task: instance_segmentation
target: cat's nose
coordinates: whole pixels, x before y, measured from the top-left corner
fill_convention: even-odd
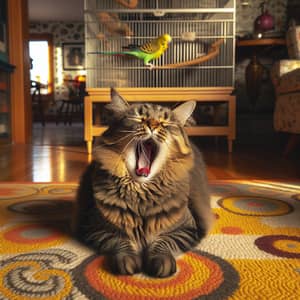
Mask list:
[[[152,118],[147,120],[147,125],[152,132],[155,128],[156,129],[159,125],[159,121],[155,120],[157,119]]]

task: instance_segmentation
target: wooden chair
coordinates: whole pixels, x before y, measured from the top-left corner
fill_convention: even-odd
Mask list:
[[[69,93],[69,98],[67,99],[63,99],[61,100],[61,104],[58,110],[57,109],[56,120],[56,124],[60,124],[59,123],[62,119],[65,125],[67,124],[72,125],[73,120],[76,115],[80,115],[80,120],[83,121],[83,108],[84,98],[86,94],[85,87],[85,82],[81,82],[78,88],[78,91],[75,92],[73,91]]]
[[[39,118],[41,122],[42,126],[45,126],[45,117],[43,101],[42,102],[41,88],[44,88],[45,86],[39,82],[31,80],[31,95],[32,103],[33,115],[38,114]]]

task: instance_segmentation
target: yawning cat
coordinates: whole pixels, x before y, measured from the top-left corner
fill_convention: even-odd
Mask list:
[[[176,272],[176,255],[189,250],[196,246],[208,231],[212,218],[205,166],[200,152],[190,141],[183,127],[191,115],[195,107],[195,101],[187,101],[172,110],[163,106],[152,104],[129,104],[113,89],[111,89],[111,102],[106,106],[108,114],[108,128],[100,138],[99,144],[95,148],[92,161],[83,175],[78,192],[76,214],[74,220],[74,229],[78,238],[94,246],[100,254],[106,254],[111,270],[118,274],[132,274],[142,272],[155,277],[167,277]]]

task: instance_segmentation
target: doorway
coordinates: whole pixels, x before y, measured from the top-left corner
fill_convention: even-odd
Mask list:
[[[74,80],[79,76],[85,75],[84,66],[73,68],[66,68],[63,61],[65,44],[69,44],[84,45],[83,0],[71,1],[64,0],[54,1],[38,0],[40,1],[29,0],[29,16],[30,48],[30,54],[32,61],[31,78],[31,82],[37,81],[40,85],[40,92],[35,93],[39,96],[34,96],[33,103],[39,98],[42,99],[43,114],[37,104],[33,109],[33,122],[32,141],[34,145],[61,145],[63,146],[84,145],[83,130],[83,119],[80,115],[83,111],[79,113],[75,112],[71,122],[65,122],[66,105],[64,106],[61,114],[58,114],[63,102],[68,100],[70,91],[73,87]],[[30,88],[33,95],[36,85]],[[66,9],[66,5],[69,9],[72,4],[72,11]],[[72,110],[70,106],[68,114]]]

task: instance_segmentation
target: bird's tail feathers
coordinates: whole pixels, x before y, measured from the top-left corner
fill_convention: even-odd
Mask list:
[[[95,51],[93,52],[89,52],[86,54],[97,54],[112,55],[123,55],[127,54],[126,52],[122,51]]]

